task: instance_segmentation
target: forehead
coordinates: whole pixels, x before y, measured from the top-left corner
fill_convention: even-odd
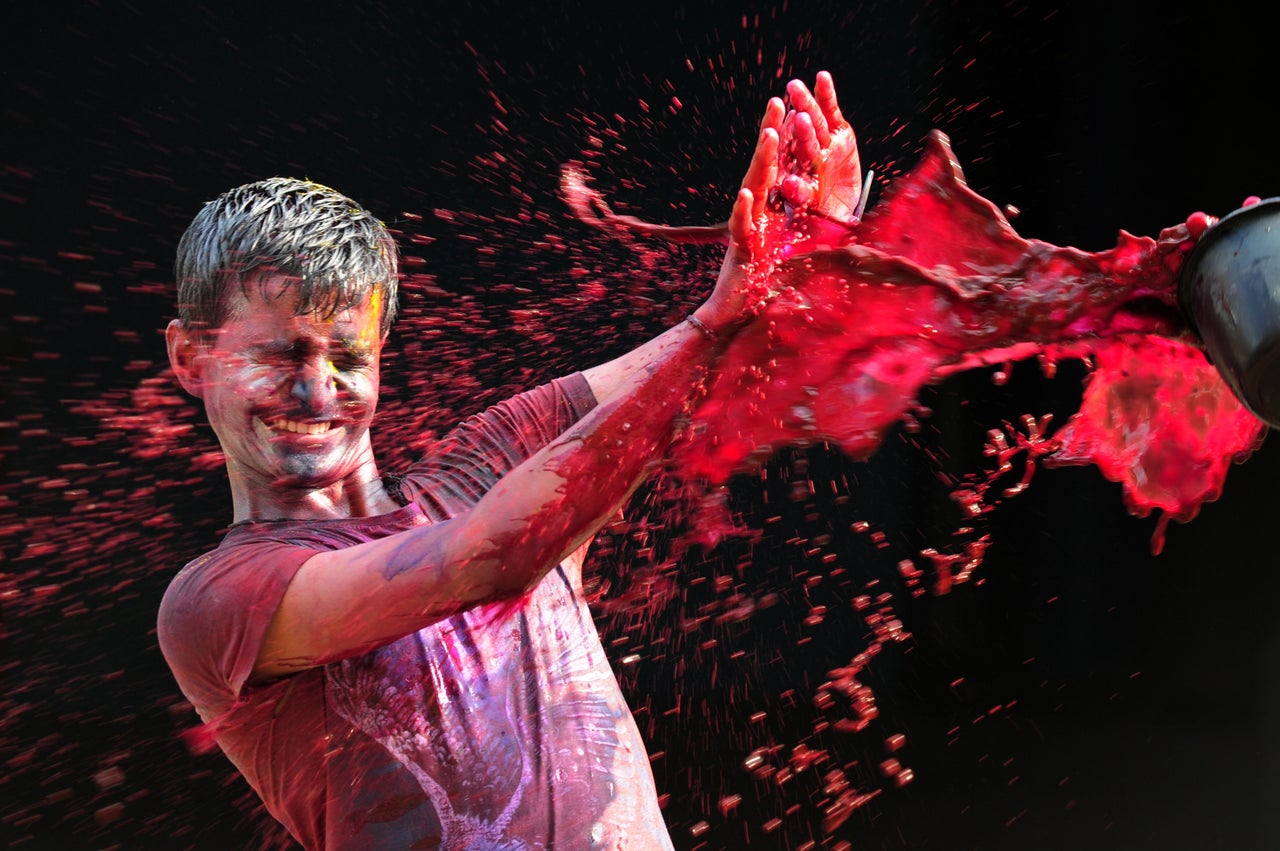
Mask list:
[[[231,287],[227,294],[226,315],[220,336],[285,337],[316,335],[357,339],[368,346],[380,338],[381,305],[378,290],[372,290],[360,304],[331,312],[302,312],[296,277],[273,271],[255,271],[245,276],[240,286]]]

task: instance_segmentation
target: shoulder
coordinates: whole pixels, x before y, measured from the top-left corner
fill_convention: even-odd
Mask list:
[[[236,695],[249,674],[267,628],[289,584],[299,568],[317,550],[271,539],[253,539],[237,543],[228,542],[188,563],[172,580],[162,599],[157,616],[157,637],[162,653],[183,691],[199,708]]]
[[[233,542],[227,541],[221,546],[202,555],[185,565],[168,586],[161,603],[162,615],[180,610],[194,597],[205,598],[211,594],[234,597],[255,594],[282,583],[287,584],[297,569],[317,550],[290,542],[261,538]],[[202,599],[204,607],[214,600]]]

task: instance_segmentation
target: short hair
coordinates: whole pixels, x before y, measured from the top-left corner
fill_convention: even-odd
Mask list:
[[[204,204],[179,242],[175,264],[179,318],[191,330],[215,330],[227,319],[229,287],[235,282],[244,293],[249,272],[267,267],[293,279],[299,299],[298,314],[317,313],[325,317],[360,304],[376,291],[382,312],[380,327],[384,336],[394,320],[397,306],[398,250],[384,224],[349,197],[318,183],[279,176],[237,187]]]

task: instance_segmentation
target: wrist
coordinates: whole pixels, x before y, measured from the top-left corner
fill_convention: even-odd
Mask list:
[[[703,304],[687,315],[686,322],[708,338],[720,342],[728,342],[744,324],[743,317],[726,310],[720,309],[709,301]]]
[[[684,321],[703,336],[714,343],[721,343],[727,340],[726,334],[713,328],[694,313],[687,314]]]

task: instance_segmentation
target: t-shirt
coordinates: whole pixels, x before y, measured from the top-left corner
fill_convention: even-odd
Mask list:
[[[270,811],[307,849],[633,849],[670,848],[644,744],[610,667],[581,590],[581,557],[565,560],[521,599],[472,608],[371,652],[256,685],[247,683],[268,625],[293,575],[313,552],[343,548],[424,524],[442,524],[480,499],[504,474],[574,423],[596,403],[584,377],[575,375],[527,392],[470,419],[447,436],[444,450],[410,467],[401,478],[405,507],[378,517],[261,523],[234,527],[216,549],[190,562],[164,595],[159,617],[160,646],[183,692]]]

